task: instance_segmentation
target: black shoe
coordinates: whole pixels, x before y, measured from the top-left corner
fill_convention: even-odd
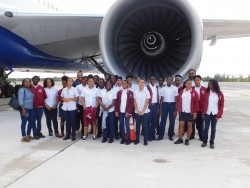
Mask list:
[[[67,140],[71,138],[69,136],[65,136],[63,139],[63,140]]]
[[[169,140],[172,141],[174,140],[173,137],[169,137]]]
[[[107,141],[107,139],[105,138],[103,138],[102,143],[106,143]]]
[[[60,137],[60,134],[59,133],[55,133],[56,138],[57,137]]]
[[[192,137],[191,136],[189,140],[192,140],[196,138],[193,136]]]
[[[40,137],[36,135],[32,137],[34,138],[32,139],[39,140],[40,138]]]
[[[173,143],[175,144],[179,144],[183,143],[183,139],[181,139],[179,138],[178,140]]]
[[[144,141],[144,146],[148,145],[148,142],[146,141]]]
[[[119,138],[119,135],[116,135],[115,138],[117,140],[119,140],[120,136]]]
[[[207,145],[208,144],[203,142],[201,146],[202,147],[206,147]]]
[[[37,135],[41,138],[45,138],[45,136],[41,133],[40,133]]]
[[[97,134],[97,138],[98,138],[102,137],[102,134]]]
[[[214,144],[210,144],[210,148],[213,149],[215,148]]]
[[[109,139],[108,143],[113,143],[113,139]]]
[[[75,136],[72,136],[71,140],[74,141],[76,140]]]
[[[152,138],[152,141],[155,141],[156,139],[157,138]]]
[[[49,136],[53,136],[53,132],[49,132]]]
[[[159,141],[164,139],[160,137],[159,137],[156,139]]]
[[[125,145],[130,145],[131,143],[130,139],[129,141],[128,139],[125,143]]]
[[[148,139],[148,141],[152,141],[152,139]]]
[[[189,140],[187,138],[185,141],[185,145],[189,146],[187,145],[189,145]]]
[[[137,139],[134,143],[134,145],[137,145],[139,142]]]
[[[125,143],[125,139],[123,138],[120,143],[120,144],[124,144]]]

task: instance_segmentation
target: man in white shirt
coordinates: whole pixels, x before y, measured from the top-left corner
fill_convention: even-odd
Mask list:
[[[192,87],[195,86],[194,78],[196,75],[196,70],[194,69],[190,69],[189,72],[189,77],[188,75],[189,79],[193,80],[192,81]],[[201,86],[205,86],[204,82],[201,80]]]
[[[157,88],[158,86],[159,99],[159,103],[161,98],[161,93],[163,89],[165,86],[164,81],[164,77],[160,76],[158,79],[158,83]],[[159,135],[160,129],[160,114],[158,113],[156,129],[156,135]]]
[[[140,80],[139,83],[139,89],[134,92],[134,102],[135,110],[136,128],[136,140],[134,143],[136,146],[139,142],[140,138],[140,127],[142,123],[144,138],[144,144],[145,146],[148,145],[148,121],[150,109],[149,111],[148,106],[150,98],[150,94],[149,91],[145,88],[145,84],[144,80]]]
[[[126,78],[126,79],[128,83],[128,90],[132,91],[133,92],[137,90],[138,88],[137,87],[133,85],[133,78],[135,78],[131,75],[127,75]]]
[[[149,78],[150,82],[147,86],[147,88],[149,91],[150,95],[149,106],[150,112],[148,124],[148,140],[150,141],[155,140],[155,130],[157,126],[158,113],[159,109],[159,95],[158,88],[155,83],[155,76],[151,75]]]
[[[79,99],[77,104],[77,108],[76,125],[76,130],[79,130],[80,128],[80,122],[82,126],[81,131],[81,137],[82,137],[84,129],[83,114],[84,113],[82,103],[82,99],[81,95],[83,90],[87,88],[87,76],[83,76],[81,82],[81,84],[77,85],[76,88],[79,94]]]
[[[167,85],[163,88],[161,92],[160,111],[161,118],[160,127],[160,133],[158,139],[158,140],[162,140],[164,136],[167,118],[169,115],[169,125],[168,134],[169,140],[173,141],[174,132],[175,120],[177,113],[177,105],[178,91],[177,87],[173,86],[173,76],[168,76],[167,79]]]

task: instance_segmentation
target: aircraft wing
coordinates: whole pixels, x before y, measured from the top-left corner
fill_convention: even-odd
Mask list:
[[[204,39],[207,40],[212,40],[212,43],[216,44],[215,43],[217,39],[235,38],[244,37],[250,37],[250,21],[248,20],[219,20],[205,19],[201,21],[203,21],[204,33]]]

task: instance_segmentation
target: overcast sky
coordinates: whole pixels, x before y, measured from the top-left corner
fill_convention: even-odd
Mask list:
[[[202,60],[198,73],[204,76],[208,75],[212,76],[217,73],[235,75],[240,75],[248,76],[250,73],[250,38],[239,38],[237,39],[228,39],[218,40],[216,46],[209,46],[209,41],[204,41],[204,48]],[[250,0],[189,0],[193,5],[202,19],[231,19],[250,20]],[[116,0],[49,0],[45,0],[50,2],[57,6],[61,11],[66,13],[85,14],[105,14],[109,8]],[[42,2],[43,0],[32,0],[38,2]]]

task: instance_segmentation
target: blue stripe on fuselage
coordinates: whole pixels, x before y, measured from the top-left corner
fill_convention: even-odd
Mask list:
[[[81,68],[84,65],[77,64],[79,63],[74,63],[74,61],[57,58],[49,55],[39,50],[17,35],[13,33],[5,28],[0,26],[0,66],[3,67],[1,66],[12,68],[20,68],[55,69],[69,69],[69,70]]]

